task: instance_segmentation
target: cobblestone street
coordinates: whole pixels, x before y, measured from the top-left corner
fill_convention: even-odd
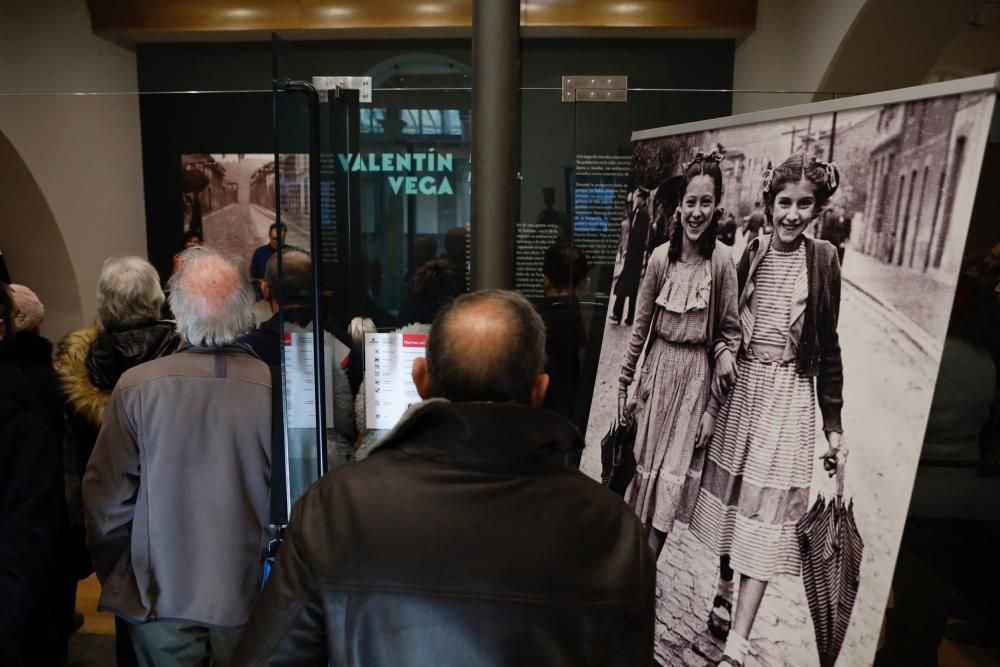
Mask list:
[[[242,270],[249,274],[249,263],[255,249],[268,241],[268,229],[275,221],[275,213],[255,204],[235,203],[203,217],[203,231],[206,244],[237,259]],[[308,221],[304,222],[293,216],[282,216],[288,229],[285,239],[287,245],[308,249]]]
[[[897,313],[890,313],[881,300],[844,283],[839,330],[844,357],[845,389],[843,418],[846,442],[850,452],[846,475],[846,496],[854,499],[856,520],[865,545],[860,588],[839,665],[869,665],[876,647],[930,403],[939,359],[905,332]],[[705,623],[715,586],[717,558],[698,542],[683,524],[678,524],[668,539],[658,564],[656,653],[661,664],[701,666],[712,664],[691,650],[694,644],[712,644]],[[773,665],[818,666],[814,634],[801,577],[782,577],[770,583],[751,636],[752,651],[746,666]],[[606,332],[582,464],[584,472],[600,478],[600,439],[614,418],[618,375],[629,328],[611,325]],[[812,499],[821,492],[829,496],[834,488],[817,461],[812,484]],[[817,433],[817,456],[827,448],[822,433]]]

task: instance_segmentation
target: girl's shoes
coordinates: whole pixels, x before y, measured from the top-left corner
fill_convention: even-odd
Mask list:
[[[726,641],[730,632],[732,621],[732,603],[719,595],[716,595],[713,602],[713,607],[709,615],[707,623],[709,631],[713,636],[722,641]]]

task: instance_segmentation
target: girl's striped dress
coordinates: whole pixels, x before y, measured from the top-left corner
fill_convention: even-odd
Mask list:
[[[721,555],[729,554],[734,571],[766,582],[779,575],[798,575],[801,568],[795,532],[796,521],[807,511],[816,444],[816,403],[813,379],[797,374],[795,358],[784,362],[780,353],[786,346],[793,300],[807,291],[805,244],[800,243],[794,251],[782,252],[768,247],[756,271],[754,291],[740,313],[744,344],[738,360],[739,375],[731,396],[719,412],[715,433],[709,449],[690,527],[697,537]],[[761,349],[779,354],[754,354]]]

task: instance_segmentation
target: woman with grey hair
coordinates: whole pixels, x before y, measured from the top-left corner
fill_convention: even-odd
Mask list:
[[[67,402],[66,411],[67,420],[65,457],[76,464],[67,466],[67,474],[75,473],[75,479],[66,478],[71,524],[78,528],[79,544],[73,544],[77,554],[77,577],[83,579],[93,571],[82,537],[82,506],[80,482],[103,422],[105,407],[120,376],[130,368],[176,351],[181,340],[172,322],[160,320],[161,310],[165,299],[157,271],[149,262],[139,257],[129,256],[106,259],[97,284],[97,324],[68,334],[60,343],[56,356],[56,366]],[[118,665],[136,664],[126,630],[116,632]]]
[[[99,278],[97,290],[97,324],[68,334],[60,344],[56,359],[63,386],[70,404],[71,425],[75,431],[88,436],[81,439],[83,457],[79,463],[82,471],[102,421],[104,408],[119,377],[129,368],[172,352],[178,348],[180,339],[173,324],[159,318],[165,298],[156,269],[139,256],[106,259]]]

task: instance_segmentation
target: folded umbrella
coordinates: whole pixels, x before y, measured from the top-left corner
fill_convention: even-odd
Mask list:
[[[861,563],[864,545],[854,519],[853,500],[844,505],[844,458],[837,469],[837,496],[828,502],[820,495],[812,507],[798,522],[796,528],[802,563],[802,572],[806,595],[815,630],[817,645],[821,667],[833,667],[842,648],[859,587]]]

